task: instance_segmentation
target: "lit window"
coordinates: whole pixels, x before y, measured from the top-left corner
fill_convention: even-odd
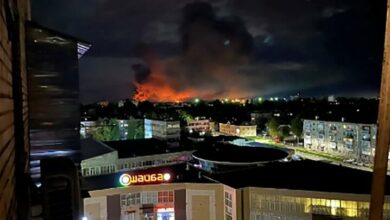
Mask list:
[[[158,202],[161,203],[172,203],[174,200],[174,195],[173,191],[162,191],[158,192]]]
[[[136,205],[140,204],[140,193],[138,192],[136,193],[130,193],[122,195],[121,196],[121,205],[123,206]]]

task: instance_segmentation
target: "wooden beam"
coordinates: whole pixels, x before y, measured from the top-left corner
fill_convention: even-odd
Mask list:
[[[390,0],[387,1],[387,15],[385,39],[384,52],[381,83],[379,109],[378,118],[378,122],[377,143],[375,152],[374,169],[373,173],[369,217],[370,220],[383,220],[383,211],[385,188],[385,183],[387,171],[389,147],[390,143],[390,16],[389,12]]]

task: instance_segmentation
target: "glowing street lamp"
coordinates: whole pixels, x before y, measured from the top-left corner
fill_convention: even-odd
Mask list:
[[[194,101],[195,103],[199,103],[200,101],[199,97],[198,99],[197,97]]]

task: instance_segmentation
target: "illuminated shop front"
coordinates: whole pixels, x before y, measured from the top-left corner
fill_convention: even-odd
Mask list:
[[[174,197],[174,190],[165,190],[163,191],[147,191],[139,192],[125,193],[120,195],[121,213],[121,219],[126,220],[134,220],[138,219],[153,220],[175,220]]]
[[[157,211],[157,220],[172,220],[176,219],[174,217],[174,208],[158,208]]]
[[[127,187],[121,187],[102,190],[90,191],[91,197],[84,199],[84,215],[89,219],[109,219],[132,220],[165,220],[198,219],[209,219],[213,220],[226,219],[237,219],[236,195],[234,189],[222,184],[208,183],[199,184],[193,183],[162,183],[164,184],[135,185],[131,185]],[[225,198],[225,194],[230,196]]]

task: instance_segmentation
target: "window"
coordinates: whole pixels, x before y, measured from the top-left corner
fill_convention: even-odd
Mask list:
[[[130,193],[121,195],[121,206],[125,206],[134,205],[140,204],[140,193],[138,192],[134,193]]]
[[[142,195],[142,204],[156,204],[157,202],[157,192],[143,192]]]
[[[225,219],[227,220],[231,220],[232,218],[232,194],[228,192],[225,192]]]
[[[158,192],[158,203],[169,203],[167,202],[171,203],[174,202],[174,196],[173,191],[161,191],[163,192]]]

